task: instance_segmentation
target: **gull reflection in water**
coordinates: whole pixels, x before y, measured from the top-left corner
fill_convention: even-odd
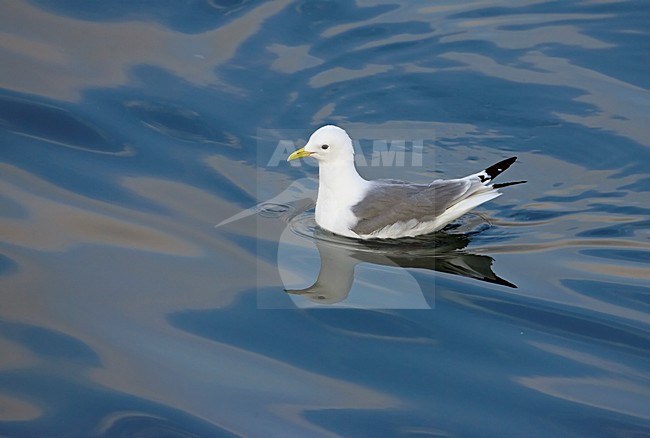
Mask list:
[[[278,262],[281,277],[294,304],[299,307],[317,307],[322,306],[368,308],[432,308],[435,300],[435,277],[429,282],[418,282],[408,268],[421,269],[460,276],[513,288],[517,286],[495,274],[492,269],[493,259],[489,256],[469,253],[464,250],[470,242],[470,235],[439,232],[428,236],[387,241],[362,241],[337,236],[315,227],[312,239],[288,231],[284,233],[278,255]],[[315,282],[308,287],[298,288],[298,284],[309,284],[314,278]]]

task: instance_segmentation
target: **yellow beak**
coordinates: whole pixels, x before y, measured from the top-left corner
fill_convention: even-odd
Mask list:
[[[287,161],[291,161],[297,159],[306,157],[311,156],[312,152],[305,151],[304,147],[298,150],[297,150],[290,155],[287,159]]]

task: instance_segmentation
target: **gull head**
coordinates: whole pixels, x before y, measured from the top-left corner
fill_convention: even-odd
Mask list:
[[[311,157],[317,159],[321,163],[331,163],[347,161],[354,161],[354,150],[352,142],[345,130],[333,125],[327,125],[320,128],[313,133],[304,147],[296,151],[289,156],[287,161],[305,157]]]

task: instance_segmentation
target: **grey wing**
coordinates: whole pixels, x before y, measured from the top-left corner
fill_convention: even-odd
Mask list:
[[[384,181],[377,181],[375,185],[366,195],[364,199],[351,208],[358,220],[352,231],[361,235],[365,235],[401,221],[408,221],[414,219],[420,222],[432,221],[451,206],[465,198],[474,186],[473,181],[464,178],[453,180],[437,180],[428,185],[401,183],[388,183]]]

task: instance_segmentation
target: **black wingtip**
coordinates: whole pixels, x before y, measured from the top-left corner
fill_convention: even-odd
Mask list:
[[[489,180],[496,178],[500,174],[511,166],[518,158],[515,156],[501,161],[489,167],[484,170],[485,174],[487,174]]]
[[[517,289],[517,285],[514,284],[504,279],[497,276],[494,277],[496,278],[490,278],[486,277],[482,278],[483,281],[504,286]]]

